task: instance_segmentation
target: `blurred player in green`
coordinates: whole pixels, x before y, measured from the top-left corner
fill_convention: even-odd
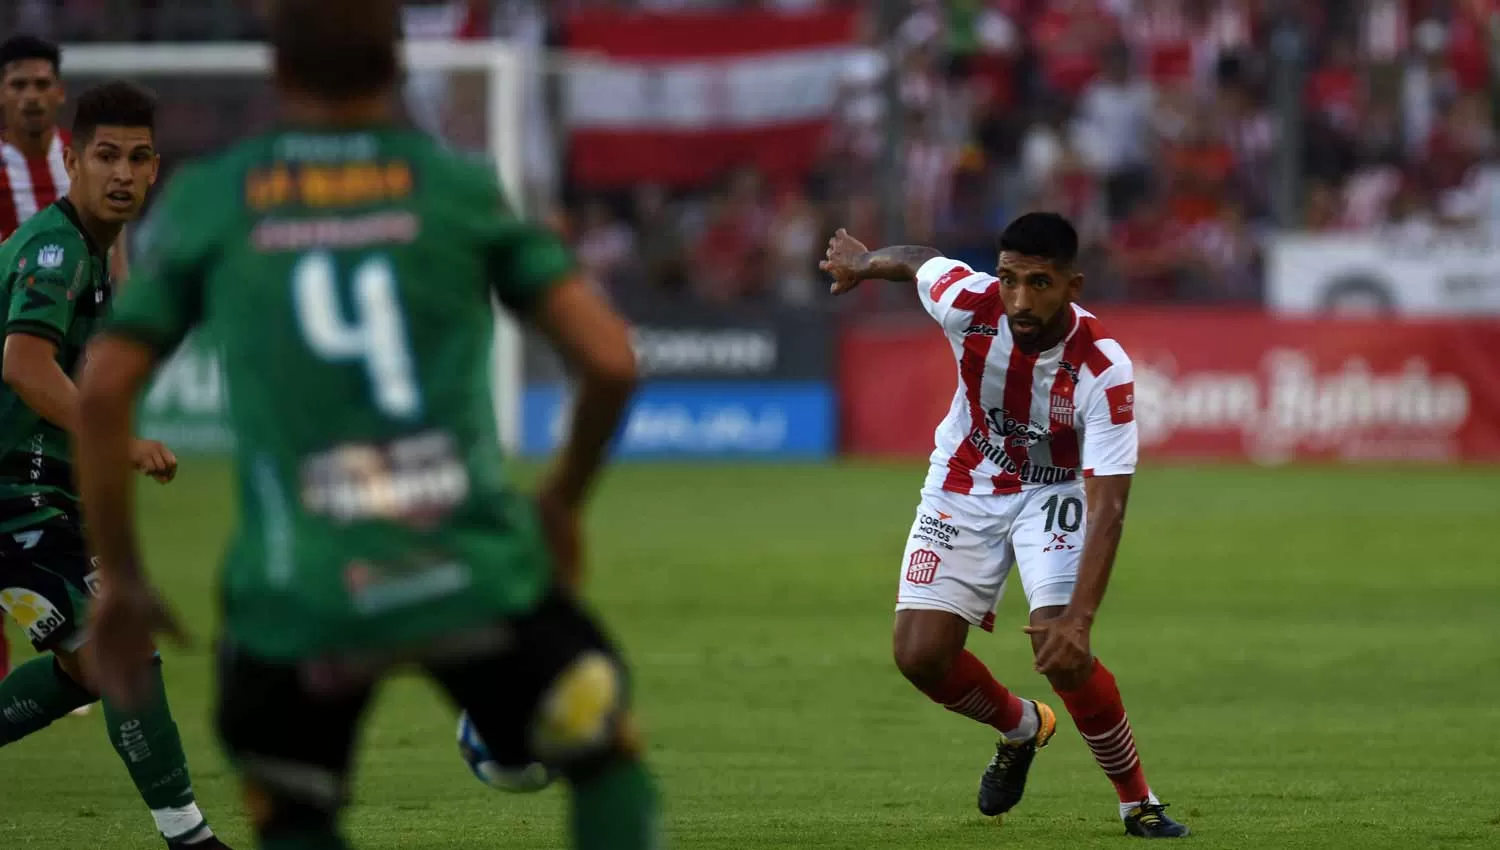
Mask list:
[[[270,850],[342,849],[336,818],[347,799],[353,742],[372,691],[391,668],[410,663],[425,671],[465,710],[501,765],[521,768],[538,760],[559,769],[572,785],[572,843],[583,849],[658,847],[657,795],[642,761],[628,712],[626,672],[615,649],[572,595],[579,559],[579,514],[634,382],[634,359],[625,325],[592,292],[557,239],[509,214],[492,171],[397,123],[398,7],[394,0],[282,0],[271,5],[270,31],[284,127],[182,171],[146,224],[134,275],[90,356],[81,388],[85,422],[78,461],[89,534],[105,576],[95,646],[105,689],[128,701],[140,693],[153,633],[177,631],[139,559],[129,481],[131,410],[155,365],[197,327],[221,347],[237,444],[240,522],[225,563],[218,730],[240,774],[261,846]],[[512,488],[504,474],[490,386],[494,296],[549,337],[581,379],[571,434],[555,469],[534,499]]]
[[[63,153],[71,185],[66,196],[33,216],[0,249],[0,291],[6,311],[0,394],[0,604],[27,634],[41,655],[18,667],[0,683],[0,748],[99,698],[96,677],[81,650],[94,636],[89,623],[91,601],[100,579],[85,549],[68,440],[79,433],[82,420],[79,395],[70,376],[82,362],[85,345],[105,316],[111,293],[106,246],[114,244],[124,224],[139,214],[160,165],[154,146],[155,103],[149,92],[119,81],[90,90],[79,98],[71,143]],[[159,659],[148,645],[141,659],[138,697],[128,706],[105,695],[103,705],[109,736],[170,847],[221,848],[196,805],[178,731],[167,704]],[[126,436],[126,473],[133,467],[165,483],[176,473],[176,460],[162,444]]]

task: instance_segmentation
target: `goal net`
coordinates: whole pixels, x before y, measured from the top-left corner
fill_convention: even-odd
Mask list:
[[[129,78],[150,87],[159,97],[157,141],[167,178],[186,159],[220,149],[247,135],[270,127],[277,119],[270,83],[271,53],[265,44],[222,43],[218,44],[97,44],[64,46],[64,74],[73,91],[112,78]],[[404,103],[412,120],[459,150],[488,155],[513,205],[526,212],[527,99],[539,68],[527,50],[498,42],[410,41],[404,46],[407,74]],[[220,370],[209,340],[189,340],[163,369],[141,405],[141,431],[184,451],[222,451],[232,445]],[[522,433],[523,335],[514,321],[496,308],[496,343],[491,365],[499,430],[506,449],[517,453]]]

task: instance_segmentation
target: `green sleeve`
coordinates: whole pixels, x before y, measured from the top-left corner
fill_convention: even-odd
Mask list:
[[[18,253],[6,318],[6,334],[21,333],[42,337],[60,343],[66,336],[74,316],[77,295],[87,286],[90,257],[87,246],[79,234],[60,228],[32,235]]]
[[[174,350],[203,317],[203,291],[210,258],[213,253],[220,211],[230,203],[222,193],[216,196],[211,188],[205,186],[201,171],[192,166],[171,181],[138,234],[140,248],[132,260],[131,276],[116,300],[106,330],[144,343],[163,355]]]
[[[529,313],[548,289],[567,278],[576,269],[573,257],[560,238],[544,228],[522,220],[513,214],[492,175],[487,175],[486,207],[477,212],[483,224],[481,230],[486,241],[488,272],[492,288],[503,304],[522,315]]]

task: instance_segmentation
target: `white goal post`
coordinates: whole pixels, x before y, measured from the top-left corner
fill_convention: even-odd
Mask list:
[[[406,67],[409,71],[460,72],[483,75],[487,81],[485,127],[488,149],[511,204],[524,215],[523,169],[526,74],[537,70],[528,66],[528,52],[501,41],[410,41],[403,44]],[[272,66],[269,46],[261,43],[129,44],[72,44],[63,46],[65,75],[137,78],[149,85],[150,76],[270,77]],[[523,369],[523,334],[515,321],[497,308],[496,344],[492,364],[492,380],[495,392],[497,424],[505,449],[514,455],[520,451],[522,421]]]

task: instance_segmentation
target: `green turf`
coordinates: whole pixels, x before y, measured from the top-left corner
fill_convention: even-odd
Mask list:
[[[1095,632],[1095,645],[1120,680],[1150,778],[1205,848],[1451,848],[1500,846],[1500,581],[1494,546],[1500,524],[1500,472],[1205,469],[1155,469],[1140,476],[1117,577]],[[674,848],[771,848],[1080,848],[1128,846],[1114,814],[1114,796],[1069,723],[1036,762],[1026,802],[1000,827],[977,816],[972,797],[993,738],[984,728],[935,708],[900,679],[887,657],[898,560],[921,473],[915,467],[846,466],[825,468],[638,466],[618,469],[598,496],[591,525],[591,594],[622,639],[636,668],[653,763],[663,781]],[[513,799],[484,789],[464,771],[453,746],[451,713],[421,682],[403,681],[386,688],[367,731],[350,833],[361,848],[560,848],[560,792]],[[195,627],[197,649],[168,653],[167,676],[205,810],[232,844],[250,845],[231,779],[208,731],[210,600],[216,556],[229,522],[226,473],[220,464],[191,463],[175,486],[144,491],[152,568]],[[0,753],[0,847],[10,850],[157,848],[149,823],[106,741],[96,714],[68,720]],[[1006,601],[995,636],[978,635],[971,645],[1005,681],[1025,694],[1044,695],[1045,683],[1028,669],[1018,594]]]

